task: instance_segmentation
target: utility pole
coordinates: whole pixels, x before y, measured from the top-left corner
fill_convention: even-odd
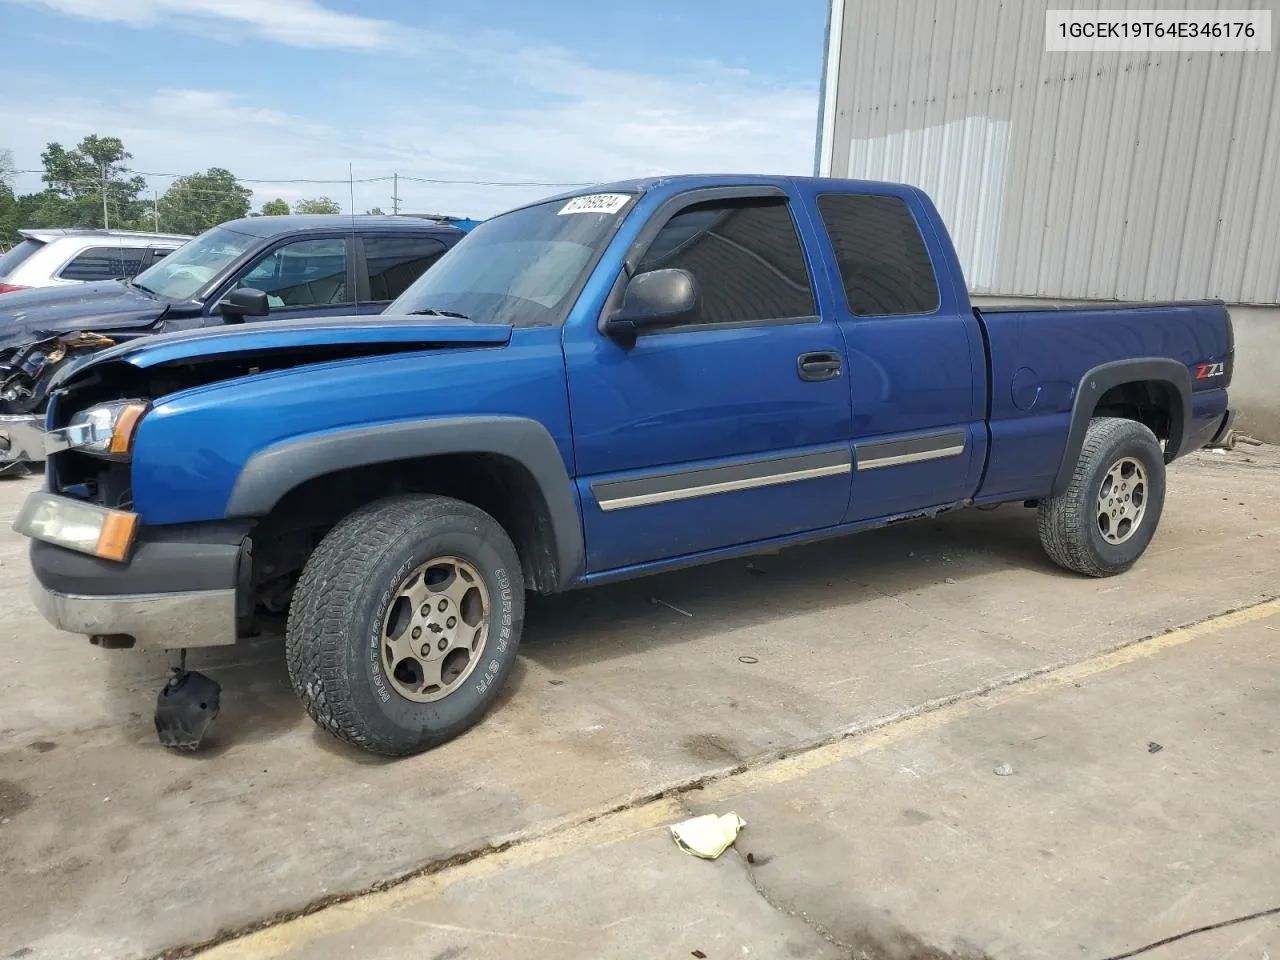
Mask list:
[[[153,215],[155,227],[155,230],[158,234],[160,231],[158,209],[158,190],[153,188]]]
[[[393,194],[392,198],[393,208],[393,214],[398,215],[399,211],[398,182],[398,173],[393,173]]]
[[[107,167],[104,162],[101,169],[101,188],[103,209],[104,225],[104,229],[109,229],[109,220],[107,196],[107,180],[106,173]]]

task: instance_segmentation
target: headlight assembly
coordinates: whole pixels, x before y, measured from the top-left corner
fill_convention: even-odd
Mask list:
[[[45,445],[47,454],[65,450],[78,450],[95,456],[126,461],[130,456],[137,427],[149,408],[149,403],[143,400],[127,399],[98,404],[74,414],[66,426],[52,431],[47,436]]]
[[[26,536],[104,559],[122,562],[127,559],[139,524],[139,515],[127,511],[113,510],[69,498],[38,492],[28,497],[13,525],[14,530]]]

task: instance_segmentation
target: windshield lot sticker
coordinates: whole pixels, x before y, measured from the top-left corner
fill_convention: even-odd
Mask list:
[[[571,199],[558,211],[558,215],[585,213],[594,213],[615,214],[630,200],[630,195],[622,194],[597,194],[581,196]]]

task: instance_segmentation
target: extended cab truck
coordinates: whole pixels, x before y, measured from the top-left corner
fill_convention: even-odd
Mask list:
[[[1043,547],[1059,565],[1094,577],[1126,571],[1154,536],[1165,497],[1166,464],[1227,430],[1232,330],[1222,303],[1149,304],[1095,309],[974,310],[944,225],[926,195],[908,186],[835,180],[715,176],[625,182],[530,205],[481,224],[378,319],[260,324],[171,335],[109,349],[58,382],[49,417],[54,445],[46,492],[32,494],[15,524],[32,542],[36,601],[51,623],[109,646],[230,644],[251,630],[256,609],[287,610],[286,661],[297,693],[317,723],[375,753],[406,755],[445,741],[478,720],[509,674],[520,637],[526,590],[548,593],[832,536],[965,505],[1034,501]]]
[[[0,301],[0,474],[43,459],[43,415],[49,386],[56,372],[106,345],[172,332],[235,323],[269,314],[273,319],[379,313],[465,234],[458,228],[416,217],[303,215],[242,218],[212,228],[174,252],[165,251],[134,279],[58,286],[6,294]]]

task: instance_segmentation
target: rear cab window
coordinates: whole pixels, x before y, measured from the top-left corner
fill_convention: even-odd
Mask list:
[[[425,236],[375,237],[362,238],[369,284],[369,299],[376,301],[390,301],[398,297],[447,251],[444,243],[435,237]]]
[[[849,311],[857,316],[916,315],[935,312],[939,305],[939,287],[923,236],[907,204],[901,197],[888,195],[828,193],[817,197],[817,208],[831,243]]]

